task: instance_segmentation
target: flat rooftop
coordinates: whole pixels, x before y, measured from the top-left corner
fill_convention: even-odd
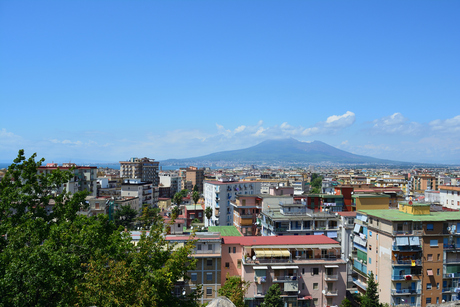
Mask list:
[[[424,215],[414,215],[397,210],[393,209],[381,209],[377,210],[359,210],[358,213],[362,212],[370,216],[374,216],[383,219],[391,221],[423,221],[427,222],[432,221],[460,220],[460,211],[456,212],[451,211],[447,212],[430,212],[430,214]]]

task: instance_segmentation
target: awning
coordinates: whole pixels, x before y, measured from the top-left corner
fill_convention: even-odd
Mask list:
[[[286,250],[265,250],[265,256],[268,257],[288,257],[290,256],[290,252]]]
[[[325,265],[325,268],[337,268],[340,266],[336,265]]]
[[[327,237],[332,238],[337,238],[337,232],[333,231],[335,232],[327,232]]]
[[[427,269],[427,275],[429,276],[433,276],[433,272],[432,269]]]
[[[272,266],[271,268],[276,270],[277,269],[299,269],[299,267],[297,266]]]
[[[253,266],[253,269],[256,270],[265,270],[269,268],[266,266]]]
[[[361,225],[359,224],[355,224],[354,228],[354,232],[359,233],[359,232]]]
[[[409,242],[408,237],[396,237],[396,245],[399,246],[405,246],[409,245]]]
[[[305,296],[303,297],[299,297],[298,300],[312,300],[312,296]]]
[[[418,236],[417,238],[416,236],[414,237],[409,237],[409,244],[412,246],[418,246],[420,245],[420,241]]]
[[[254,250],[255,253],[257,257],[264,257],[266,255],[265,251],[261,250]]]

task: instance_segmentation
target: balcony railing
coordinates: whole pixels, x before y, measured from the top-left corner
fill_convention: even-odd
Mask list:
[[[422,264],[421,260],[419,259],[417,260],[393,260],[392,263],[394,265],[406,265],[417,266],[421,266]]]
[[[336,296],[338,295],[338,291],[337,289],[335,290],[326,290],[325,295],[326,296]]]
[[[396,245],[393,245],[392,248],[393,251],[418,251],[422,250],[422,246],[408,245],[400,246]]]
[[[282,276],[273,276],[272,280],[275,282],[278,281],[293,281],[298,280],[298,277],[295,275],[284,275]]]
[[[406,236],[409,235],[423,235],[423,230],[401,230],[399,231],[393,231],[393,235],[397,236],[398,235]]]
[[[391,289],[391,293],[392,295],[399,294],[403,294],[403,295],[407,294],[412,295],[421,294],[421,289]]]
[[[254,278],[254,282],[259,283],[257,284],[264,283],[267,281],[267,277],[265,276],[255,276]]]
[[[338,274],[327,274],[325,275],[324,276],[325,280],[338,280]]]
[[[460,277],[460,273],[451,273],[447,274],[443,274],[443,278],[458,278]]]
[[[415,276],[416,277],[418,277],[421,275],[419,274],[407,274],[405,275],[392,275],[391,279],[396,281],[397,280],[413,280]]]
[[[446,259],[445,258],[444,263],[460,263],[460,259]]]
[[[444,288],[443,286],[442,293],[452,292],[456,292],[456,289],[459,289],[456,287],[448,287]]]
[[[449,250],[460,249],[460,245],[454,244],[444,244],[443,246],[445,250]]]

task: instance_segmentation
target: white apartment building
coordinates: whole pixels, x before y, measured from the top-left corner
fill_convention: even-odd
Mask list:
[[[453,209],[460,209],[460,186],[449,186],[445,185],[443,186],[439,186],[440,196],[439,195],[440,200],[440,204],[445,207]]]
[[[222,178],[218,181],[205,181],[204,186],[205,207],[211,207],[213,211],[211,219],[205,222],[206,226],[214,226],[218,225],[225,226],[229,226],[233,225],[233,208],[229,201],[235,201],[237,195],[250,195],[259,194],[261,190],[261,182],[253,181],[235,181],[231,178]]]
[[[143,182],[139,179],[127,179],[122,182],[121,188],[121,197],[135,197],[139,198],[139,207],[141,208],[143,204],[147,204],[151,206],[157,203],[158,199],[158,196],[155,197],[155,193],[154,188],[151,182]],[[156,197],[156,202],[155,200]]]
[[[179,176],[162,175],[159,177],[160,183],[163,187],[169,187],[170,189],[170,195],[174,195],[176,193],[180,192],[182,184],[181,185],[182,178]]]

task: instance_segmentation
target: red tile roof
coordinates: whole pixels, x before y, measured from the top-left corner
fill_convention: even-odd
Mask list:
[[[245,236],[241,237],[231,236],[223,237],[223,244],[239,244],[244,246],[267,245],[303,245],[334,244],[339,244],[338,242],[326,236],[322,235],[310,235],[306,236]]]
[[[356,216],[356,212],[336,212],[341,216],[354,217]]]

